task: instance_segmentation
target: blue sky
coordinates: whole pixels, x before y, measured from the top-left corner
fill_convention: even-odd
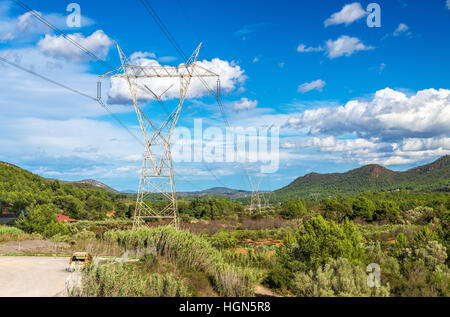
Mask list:
[[[261,189],[276,189],[309,172],[340,172],[375,162],[395,170],[404,170],[450,153],[450,4],[447,0],[425,1],[380,1],[381,27],[368,27],[366,8],[370,2],[334,1],[197,1],[172,0],[150,2],[185,52],[189,55],[202,40],[199,60],[221,74],[225,109],[231,125],[247,127],[280,126],[280,159],[278,172],[263,176]],[[13,68],[0,64],[3,75],[0,79],[0,160],[16,164],[43,176],[71,180],[94,178],[120,190],[137,190],[142,146],[95,103]],[[126,54],[140,62],[157,62],[163,65],[178,65],[183,61],[138,1],[77,1],[81,8],[81,29],[66,26],[66,8],[70,1],[25,0],[26,4],[57,26],[97,53],[110,65],[119,65],[119,59],[113,43],[117,42]],[[97,76],[107,71],[102,64],[91,60],[40,23],[12,1],[1,1],[0,6],[0,56],[6,58],[86,93],[95,95]],[[175,162],[177,189],[184,191],[203,189],[215,186],[250,189],[241,165],[234,163],[207,163],[221,181],[210,175],[204,163],[187,163]],[[187,98],[179,125],[191,129],[195,119],[203,119],[205,126],[225,127],[214,99],[193,83],[191,98]],[[105,83],[104,94],[114,112],[136,135],[140,135],[136,117],[121,85],[110,91]],[[143,100],[143,108],[157,121],[165,116],[154,101]],[[257,163],[248,163],[248,168],[256,179],[259,168]],[[167,106],[173,105],[174,100],[167,100]]]

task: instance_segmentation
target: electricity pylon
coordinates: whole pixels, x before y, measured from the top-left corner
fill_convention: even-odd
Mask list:
[[[146,219],[171,219],[171,223],[178,227],[177,210],[177,203],[171,152],[171,137],[178,121],[185,98],[192,78],[213,77],[219,77],[218,75],[196,64],[198,56],[202,43],[200,44],[186,63],[178,66],[152,66],[132,65],[120,47],[116,44],[121,61],[120,66],[99,77],[121,78],[126,80],[145,142],[145,149],[135,211],[133,229],[144,224]],[[156,79],[179,78],[180,82],[179,102],[163,123],[158,126],[146,115],[139,106],[138,89],[144,87],[159,101],[171,87],[158,97],[148,86],[138,81],[151,78]],[[158,208],[149,203],[149,198],[161,198],[165,202]]]
[[[251,177],[249,177],[250,181],[250,184],[252,188],[252,194],[251,198],[250,211],[252,212],[255,210],[257,210],[260,214],[261,210],[261,197],[259,191],[259,189],[263,175],[262,173],[257,184],[255,185],[251,179]]]

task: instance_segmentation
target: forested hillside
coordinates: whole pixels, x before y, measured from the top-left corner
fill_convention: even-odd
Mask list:
[[[48,205],[55,209],[56,212],[62,212],[71,217],[77,219],[103,219],[108,211],[114,211],[117,213],[125,213],[128,207],[121,202],[124,196],[121,194],[116,194],[106,190],[85,184],[60,183],[58,180],[49,180],[34,174],[11,164],[0,162],[0,207],[5,210],[12,211],[18,213],[31,207],[37,205]]]
[[[312,173],[306,175],[298,178],[288,185],[274,192],[276,199],[282,199],[299,197],[310,197],[340,195],[348,195],[357,194],[365,191],[372,190],[390,191],[401,189],[408,189],[414,191],[450,191],[450,156],[447,155],[430,164],[411,169],[404,172],[396,172],[378,165],[368,165],[343,173],[322,174]]]

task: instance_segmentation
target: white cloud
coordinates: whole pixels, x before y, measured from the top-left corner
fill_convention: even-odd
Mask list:
[[[385,140],[401,140],[405,138],[425,138],[450,135],[450,89],[428,89],[420,91],[409,97],[403,93],[389,88],[385,88],[376,92],[372,100],[368,101],[362,100],[351,100],[343,106],[319,108],[305,111],[298,117],[291,118],[286,126],[302,129],[312,134],[342,135],[352,133],[364,138],[376,137]]]
[[[325,48],[318,46],[320,47],[308,47],[304,44],[299,44],[296,50],[298,51],[296,52],[302,52],[300,53],[306,52],[310,52],[323,51],[324,49]]]
[[[220,76],[221,88],[222,93],[227,93],[241,86],[247,78],[240,66],[232,62],[225,61],[218,58],[215,58],[210,61],[205,60],[201,61],[197,61],[197,65],[213,72]],[[163,95],[161,99],[166,100],[179,97],[180,90],[179,79],[173,78],[152,78],[150,79],[141,79],[139,83],[148,86],[155,94],[159,96]],[[110,103],[119,104],[126,104],[131,102],[129,89],[124,79],[114,78],[111,81],[111,86],[108,93]],[[198,78],[192,78],[186,98],[195,98],[204,96],[209,94],[210,92]],[[143,58],[139,55],[134,55],[140,58],[131,61],[137,65],[146,66],[162,66],[157,60],[153,59]],[[146,101],[153,100],[155,97],[141,89],[138,92],[138,98],[142,101]],[[206,77],[204,80],[209,88],[215,90],[217,83],[217,77]]]
[[[57,36],[46,34],[45,37],[38,42],[38,46],[41,51],[47,55],[53,57],[76,61],[87,60],[92,58],[67,40],[62,36]],[[101,59],[105,59],[113,42],[102,30],[97,30],[89,36],[85,37],[80,33],[76,33],[68,35],[72,39],[88,50],[91,51]]]
[[[0,43],[1,42],[6,42],[14,39],[14,35],[10,32],[9,32],[5,34],[1,37]]]
[[[397,28],[392,35],[397,36],[406,32],[410,29],[409,28],[406,24],[402,23],[400,23]]]
[[[298,88],[298,92],[306,93],[312,90],[315,90],[322,91],[323,88],[326,84],[326,82],[320,79],[318,79],[309,83],[305,83],[301,84]]]
[[[368,164],[396,165],[414,163],[432,160],[444,155],[450,154],[450,138],[446,137],[434,137],[422,139],[412,138],[406,138],[397,142],[388,142],[375,138],[366,139],[364,138],[344,138],[340,139],[333,136],[327,136],[325,137],[301,137],[296,139],[295,143],[287,142],[287,146],[281,145],[281,148],[291,152],[296,152],[301,149],[302,153],[306,153],[312,157],[316,156],[316,160],[328,159],[338,163],[343,163],[356,162],[361,165]]]
[[[329,39],[325,42],[325,46],[309,47],[304,44],[299,44],[296,50],[301,53],[316,52],[322,51],[326,51],[327,56],[331,59],[345,55],[345,56],[349,56],[353,54],[358,51],[374,49],[370,46],[367,46],[363,43],[356,37],[350,37],[346,35],[341,35],[338,39],[334,40]]]
[[[6,64],[0,63],[0,96],[0,117],[13,121],[18,117],[26,116],[40,118],[73,118],[102,116],[108,114],[96,102],[71,92]],[[97,74],[89,74],[89,66],[82,63],[71,63],[64,60],[44,55],[41,51],[33,47],[25,47],[21,49],[0,51],[0,55],[6,59],[17,63],[28,69],[32,69],[36,72],[63,84],[94,97],[96,93]],[[109,107],[115,112],[133,111],[132,107],[114,105]]]
[[[235,102],[234,103],[233,109],[234,111],[249,110],[256,108],[258,104],[258,101],[256,100],[250,100],[246,98],[241,98],[239,101]]]
[[[31,12],[27,12],[22,15],[18,17],[17,22],[17,28],[19,32],[23,32],[31,26],[35,18]],[[33,13],[39,16],[42,16],[42,13],[37,11],[33,11]]]
[[[291,142],[284,142],[280,144],[280,148],[285,149],[293,149],[297,147],[297,145]]]
[[[37,19],[31,12],[27,12],[17,17],[10,17],[11,6],[8,3],[0,8],[0,38],[2,42],[13,40],[23,42],[30,42],[35,40],[36,36],[49,32],[49,27]],[[66,22],[67,17],[65,14],[49,13],[44,13],[37,11],[33,11],[34,14],[42,17],[61,30],[68,30],[69,28]],[[82,27],[93,25],[94,21],[85,15],[82,16]]]
[[[130,59],[131,61],[139,63],[140,58],[141,59],[152,58],[156,58],[156,56],[154,53],[148,52],[143,52],[139,51],[134,53],[130,56]]]
[[[324,23],[325,27],[332,25],[343,24],[348,25],[364,17],[367,13],[362,8],[360,3],[356,2],[354,3],[345,5],[340,11],[332,14],[330,18],[326,19]]]
[[[358,38],[354,37],[350,37],[346,35],[344,35],[333,41],[329,39],[326,43],[326,48],[327,54],[329,58],[336,58],[344,55],[349,56],[353,54],[358,51],[368,50],[373,49],[373,47],[364,45]]]
[[[447,0],[446,4],[448,9],[450,10],[450,0]]]

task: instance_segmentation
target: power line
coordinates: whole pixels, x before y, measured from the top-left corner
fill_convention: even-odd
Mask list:
[[[97,61],[103,64],[105,67],[112,68],[111,66],[106,63],[103,59],[98,56],[93,52],[91,50],[87,49],[81,45],[76,41],[59,29],[41,15],[36,11],[27,6],[26,4],[19,0],[12,0],[26,11],[33,15],[33,16],[53,30],[58,34],[62,36],[68,41],[93,58]]]
[[[172,45],[177,51],[186,63],[188,62],[186,55],[176,40],[170,32],[156,12],[150,4],[148,0],[140,0],[144,6],[146,10],[150,15],[153,19],[157,25],[162,31]],[[227,118],[220,95],[220,83],[218,80],[218,86],[217,93],[215,93],[213,89],[211,89],[207,83],[203,78],[199,76],[199,79],[206,88],[212,95],[216,94],[216,99],[224,120],[227,126],[231,127]],[[240,163],[245,171],[249,182],[252,188],[253,186],[252,182],[248,172],[244,165]],[[212,172],[206,164],[202,161],[207,168],[222,185],[226,187]],[[195,72],[195,68],[192,70]]]
[[[143,142],[119,119],[103,101],[66,85],[60,83],[54,80],[40,74],[32,70],[26,68],[18,64],[8,60],[0,56],[0,61],[1,61],[9,65],[17,68],[28,73],[46,81],[79,95],[85,97],[89,99],[97,102],[117,121],[133,138],[143,146],[145,146]],[[174,173],[179,177],[194,187],[201,190],[201,188],[197,186],[178,174]]]
[[[112,70],[114,67],[110,65],[92,51],[84,47],[50,22],[34,10],[33,10],[23,2],[19,0],[14,0],[18,5],[31,14],[40,21],[52,29],[58,34],[85,53],[99,62],[105,67]],[[98,102],[108,113],[140,143],[145,146],[140,139],[136,137],[116,115],[109,109],[107,105],[102,102],[101,99],[92,97],[67,86],[63,85],[43,76],[26,69],[18,65],[17,66],[21,69],[37,76],[43,79],[53,83],[61,87],[69,90],[75,93],[82,95]],[[159,26],[158,21],[162,24],[161,30],[167,32],[167,36],[169,36],[177,47],[183,58],[187,61],[186,56],[177,42],[165,26],[162,21],[148,2],[148,8],[142,0],[141,0],[148,12],[155,20],[155,21]],[[161,99],[148,88],[144,85],[147,90],[144,90],[141,86],[140,88],[146,92],[150,92],[167,114],[169,113]],[[209,169],[204,162],[203,162],[209,173],[224,186],[225,186],[215,174]],[[144,112],[138,107],[139,111],[144,114]],[[153,11],[155,15],[151,15]]]

